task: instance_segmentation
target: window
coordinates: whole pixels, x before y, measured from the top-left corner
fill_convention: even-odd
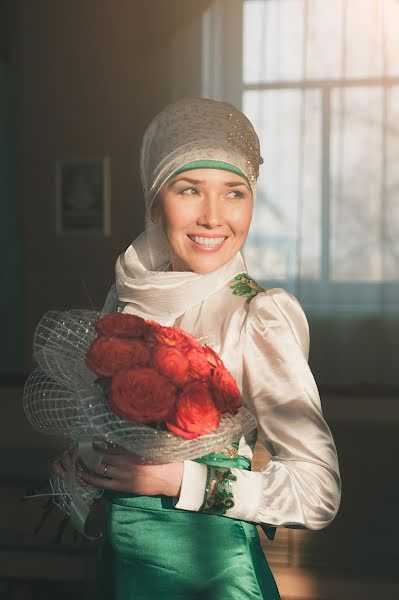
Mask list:
[[[280,285],[291,289],[312,312],[329,312],[332,308],[358,314],[380,312],[382,285],[384,290],[384,311],[398,311],[399,285],[399,30],[399,2],[392,0],[248,0],[227,3],[221,0],[219,4],[219,22],[230,25],[218,39],[225,38],[223,70],[231,74],[234,62],[240,66],[218,95],[239,102],[259,133],[264,161],[258,183],[258,194],[252,228],[245,247],[245,258],[254,277],[268,285]],[[229,40],[233,4],[236,18],[241,18],[242,46],[242,69]]]
[[[244,251],[250,273],[267,288],[282,287],[293,292],[304,306],[311,328],[311,364],[318,383],[327,388],[352,386],[368,390],[398,389],[399,315],[399,0],[214,0],[204,20],[203,96],[232,101],[246,113],[259,133],[263,158],[253,221]]]

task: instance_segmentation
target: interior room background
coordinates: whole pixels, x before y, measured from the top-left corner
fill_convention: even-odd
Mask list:
[[[144,213],[138,169],[139,146],[146,124],[164,105],[182,96],[202,96],[231,101],[246,113],[260,133],[263,159],[253,224],[244,252],[250,274],[265,287],[283,287],[295,293],[305,309],[311,329],[310,363],[320,390],[322,406],[336,441],[343,479],[342,507],[334,523],[321,533],[279,529],[274,542],[262,540],[284,599],[392,599],[398,594],[396,537],[399,529],[395,498],[397,488],[399,357],[399,3],[395,0],[122,0],[72,0],[0,0],[0,127],[1,341],[0,346],[1,444],[0,598],[42,598],[73,594],[88,597],[94,570],[94,546],[73,542],[68,532],[60,544],[55,544],[51,522],[35,535],[32,530],[40,515],[40,506],[18,502],[25,489],[43,477],[64,442],[43,438],[31,430],[22,411],[22,385],[33,364],[31,354],[34,327],[46,310],[79,307],[100,309],[111,284],[115,259],[142,229]],[[56,163],[63,159],[109,158],[110,172],[110,235],[60,235],[56,229]],[[258,464],[265,458],[259,449]]]

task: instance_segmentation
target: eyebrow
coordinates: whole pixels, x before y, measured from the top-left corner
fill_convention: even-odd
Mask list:
[[[191,178],[185,177],[181,177],[183,178],[173,180],[170,184],[171,185],[183,181],[185,181],[196,185],[204,183],[204,180],[199,180]],[[248,186],[245,181],[241,180],[238,180],[234,181],[224,182],[224,185],[228,187],[244,186],[248,188]]]

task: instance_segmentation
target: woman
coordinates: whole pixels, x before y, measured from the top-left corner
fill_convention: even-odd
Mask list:
[[[147,127],[141,149],[141,173],[146,203],[146,229],[118,259],[116,266],[116,284],[109,293],[104,311],[118,310],[158,321],[165,325],[177,325],[216,349],[241,388],[245,403],[257,419],[259,439],[271,454],[271,460],[258,472],[249,470],[256,433],[234,441],[230,446],[198,460],[167,464],[145,464],[138,456],[118,449],[103,452],[102,464],[96,472],[79,471],[82,481],[108,490],[106,528],[99,566],[99,597],[118,600],[167,598],[231,600],[278,599],[279,593],[261,548],[255,523],[261,524],[271,538],[275,527],[304,527],[317,530],[327,526],[337,513],[340,499],[340,480],[335,445],[322,413],[317,388],[307,363],[309,336],[306,318],[296,298],[282,289],[264,290],[249,277],[240,252],[250,225],[260,162],[259,141],[248,119],[230,104],[206,99],[186,99],[166,107]],[[221,480],[227,495],[232,494],[233,506],[215,503],[212,481]],[[54,468],[61,475],[64,469],[60,461]]]

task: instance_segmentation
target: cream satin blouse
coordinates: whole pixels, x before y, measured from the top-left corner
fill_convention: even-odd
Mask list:
[[[234,506],[226,512],[226,516],[274,526],[303,527],[316,530],[326,527],[336,515],[340,501],[341,485],[336,448],[329,428],[323,417],[318,390],[308,364],[309,342],[309,331],[306,317],[297,299],[285,290],[277,288],[258,293],[249,303],[247,297],[235,294],[231,286],[227,285],[175,320],[164,324],[178,326],[196,336],[201,343],[207,343],[219,354],[235,378],[242,393],[245,404],[257,418],[257,431],[240,440],[239,453],[251,459],[257,436],[272,457],[260,471],[232,470],[237,479],[232,484]],[[187,459],[184,463],[184,472],[180,496],[175,508],[186,510],[198,511],[203,503],[207,474],[207,466]],[[109,310],[112,297],[112,289],[103,310]],[[119,310],[130,312],[127,306]]]

